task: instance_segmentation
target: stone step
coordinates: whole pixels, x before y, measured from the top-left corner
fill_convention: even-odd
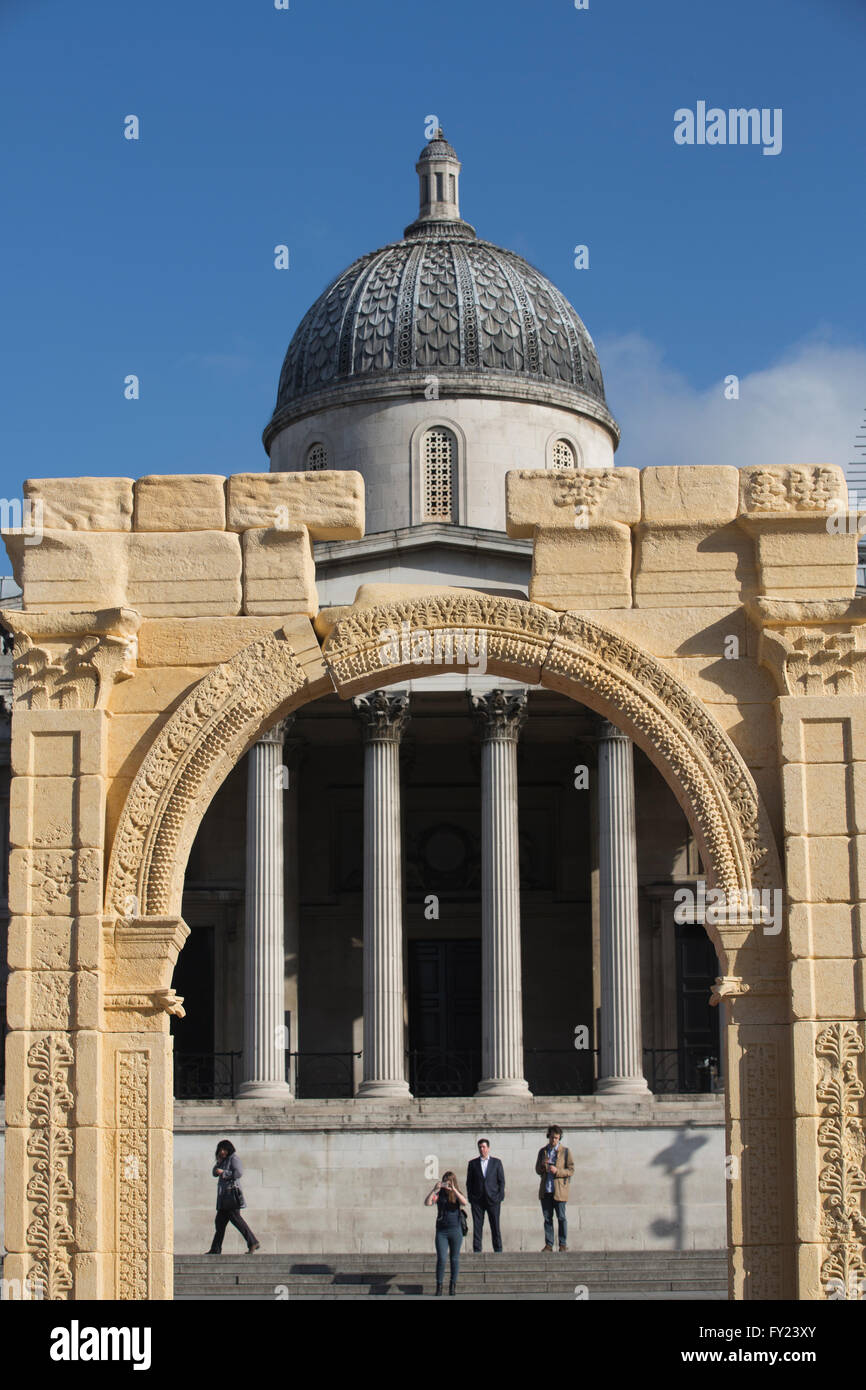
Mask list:
[[[727,1287],[727,1261],[725,1251],[662,1251],[590,1252],[570,1251],[561,1255],[507,1252],[503,1255],[462,1253],[460,1271],[460,1294],[467,1297],[514,1298],[526,1296],[574,1299],[574,1285],[585,1284],[591,1296],[636,1297],[724,1298]],[[376,1296],[422,1296],[434,1293],[434,1253],[358,1254],[310,1256],[278,1255],[175,1256],[175,1296],[179,1298],[244,1297],[273,1300],[280,1285],[290,1297],[349,1298]]]

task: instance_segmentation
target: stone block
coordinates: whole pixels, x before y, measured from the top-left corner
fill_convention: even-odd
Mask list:
[[[139,668],[171,666],[212,666],[229,660],[245,647],[278,631],[281,625],[276,617],[240,617],[147,619],[139,632]]]
[[[72,1161],[76,1199],[73,1210],[76,1248],[82,1252],[95,1252],[111,1244],[105,1225],[105,1206],[113,1206],[113,1191],[106,1178],[105,1146],[110,1139],[105,1130],[92,1126],[78,1123],[75,1128]]]
[[[847,766],[842,763],[825,762],[806,764],[784,764],[781,773],[786,832],[794,834],[828,836],[845,835],[852,832],[866,832],[866,764],[856,763]]]
[[[105,1093],[103,1055],[105,1044],[103,1033],[95,1029],[78,1029],[74,1039],[77,1089],[75,1118],[78,1125],[104,1127],[107,1097]]]
[[[841,762],[866,760],[866,711],[862,697],[835,696],[830,700],[823,696],[781,696],[778,703],[780,721],[780,751],[783,762]]]
[[[794,519],[806,522],[817,517],[827,519],[834,502],[841,501],[847,504],[847,489],[843,470],[836,465],[808,465],[780,466],[752,465],[739,469],[740,487],[739,516],[768,525],[788,522]]]
[[[72,848],[101,848],[103,841],[105,798],[104,780],[99,777],[74,778],[41,776],[32,778],[14,777],[10,787],[10,844],[17,847]]]
[[[799,903],[792,906],[789,915],[789,937],[791,953],[794,958],[850,958],[857,953],[857,944],[862,938],[859,923],[862,907],[845,902],[826,903]]]
[[[201,667],[168,666],[164,667],[151,667],[137,673],[136,679],[116,686],[112,694],[112,743],[114,739],[114,717],[143,713],[148,714],[152,725],[163,713],[170,715],[178,705],[206,673]]]
[[[133,510],[133,479],[126,478],[76,477],[57,479],[32,479],[24,482],[24,497],[42,503],[42,519],[43,529],[108,532],[131,531]]]
[[[71,1030],[75,1025],[75,972],[53,971],[15,971],[9,977],[7,989],[7,1023],[11,1029],[44,1030]]]
[[[9,888],[9,909],[12,914],[43,916],[73,916],[99,913],[102,908],[102,857],[100,852],[92,849],[74,850],[13,849],[10,853]]]
[[[649,466],[639,472],[643,522],[680,525],[723,526],[736,518],[738,510],[739,486],[739,470],[733,467],[696,465],[692,466]]]
[[[756,579],[751,542],[734,523],[719,527],[688,525],[665,525],[641,523],[636,529],[634,579],[636,607],[670,607],[681,603],[696,606],[716,607],[725,602],[733,606],[756,591]]]
[[[282,473],[244,473],[230,476],[227,483],[227,528],[236,532],[259,528],[291,530],[306,525],[313,540],[360,539],[364,533],[364,484],[361,475],[355,472],[329,470],[325,471]]]
[[[129,537],[127,603],[142,615],[154,617],[235,616],[241,612],[241,555],[239,537],[213,530],[187,533],[135,533]]]
[[[127,561],[127,543],[131,537],[120,533],[45,529],[41,544],[24,548],[18,580],[24,591],[24,608],[29,611],[79,610],[123,607],[126,603]]]
[[[71,919],[60,917],[16,917],[10,919],[8,931],[8,962],[12,970],[51,970],[98,969],[100,964],[100,919],[94,916]]]
[[[866,962],[862,959],[825,959],[795,959],[791,965],[791,1007],[794,1018],[805,1019],[863,1019],[866,1015],[866,995],[863,991]]]
[[[617,523],[629,525],[639,522],[641,513],[639,471],[631,468],[576,470],[511,470],[506,475],[507,534],[517,538],[533,536],[537,527],[549,530],[574,530],[576,520],[586,520],[591,531],[599,524]]]
[[[309,535],[303,526],[290,529],[257,529],[245,531],[243,535],[243,606],[246,614],[299,614],[314,616],[319,606],[315,582],[315,569]]]
[[[755,549],[760,590],[763,594],[807,598],[853,598],[856,578],[857,539],[855,535],[829,533],[821,520],[776,522],[771,528],[759,530],[755,538]]]
[[[171,1128],[149,1128],[147,1132],[148,1168],[147,1176],[150,1219],[150,1248],[152,1252],[172,1254],[173,1222],[173,1205],[172,1160],[173,1136]]]
[[[824,1215],[822,1195],[819,1189],[819,1177],[826,1164],[826,1151],[818,1144],[818,1134],[821,1122],[816,1116],[820,1112],[816,1110],[807,1116],[798,1116],[794,1121],[794,1158],[797,1175],[796,1232],[798,1239],[806,1241],[819,1241],[823,1238],[821,1228]]]
[[[845,902],[850,900],[852,892],[852,872],[851,843],[846,836],[795,836],[786,837],[787,857],[787,881],[789,898],[793,902]]]
[[[749,646],[749,630],[743,610],[727,604],[717,607],[705,608],[701,606],[682,608],[610,610],[604,617],[605,625],[652,654],[661,657],[700,658],[705,657],[723,658],[730,636],[736,636],[741,656],[752,655]]]
[[[166,1033],[116,1032],[103,1032],[102,1037],[103,1050],[102,1065],[106,1079],[104,1124],[116,1128],[121,1122],[121,1071],[119,1059],[126,1053],[143,1053],[146,1057],[146,1102],[149,1128],[172,1130],[173,1122],[171,1037]]]
[[[26,1199],[26,1186],[31,1169],[32,1159],[27,1153],[27,1143],[33,1133],[30,1129],[7,1124],[5,1131],[5,1152],[4,1156],[6,1197],[4,1235],[5,1248],[9,1252],[22,1252],[27,1250],[27,1230],[33,1216],[32,1208]],[[10,1279],[8,1253],[3,1264],[3,1278]]]
[[[12,727],[11,756],[12,771],[15,776],[36,777],[71,777],[83,774],[105,776],[107,767],[108,717],[104,710],[32,710],[16,709]]]
[[[822,1241],[798,1243],[795,1247],[797,1266],[797,1283],[799,1300],[812,1302],[825,1301],[832,1290],[823,1272],[824,1263],[827,1258],[826,1244]]]
[[[134,530],[144,532],[163,532],[220,531],[225,529],[225,478],[219,475],[151,475],[140,478],[134,485]]]
[[[630,607],[631,603],[631,532],[627,526],[597,524],[587,530],[541,527],[537,530],[529,592],[530,600],[560,611],[576,608]]]
[[[73,1255],[72,1264],[76,1296],[76,1300],[112,1300],[115,1296],[115,1275],[116,1255],[112,1253],[83,1252]]]

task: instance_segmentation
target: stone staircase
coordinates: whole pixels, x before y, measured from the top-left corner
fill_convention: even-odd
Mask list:
[[[457,1294],[464,1298],[588,1300],[635,1299],[723,1300],[727,1298],[727,1263],[725,1251],[659,1251],[536,1253],[462,1253]],[[435,1254],[431,1253],[303,1255],[180,1255],[175,1257],[175,1299],[276,1299],[315,1298],[357,1299],[383,1296],[422,1297],[434,1294]]]

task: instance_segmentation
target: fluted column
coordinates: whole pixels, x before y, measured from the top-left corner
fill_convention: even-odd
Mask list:
[[[528,1086],[523,1074],[522,991],[518,819],[517,740],[526,716],[526,692],[507,693],[499,689],[480,695],[470,695],[470,701],[479,718],[482,732],[481,759],[482,806],[482,1074],[478,1095],[528,1095]]]
[[[364,790],[363,958],[363,1080],[357,1094],[360,1098],[409,1097],[409,1087],[405,1078],[402,881],[399,744],[408,721],[409,695],[378,691],[355,699],[353,705],[363,723],[365,744]]]
[[[246,857],[244,1028],[244,1080],[238,1092],[242,1099],[290,1100],[291,1090],[285,1079],[286,1041],[284,1034],[284,888],[282,751],[286,725],[282,722],[263,735],[248,753]]]
[[[640,997],[638,893],[632,740],[607,720],[600,720],[598,738],[599,901],[600,915],[601,1015],[600,1057],[597,1090],[600,1094],[646,1095],[650,1092],[643,1074]]]

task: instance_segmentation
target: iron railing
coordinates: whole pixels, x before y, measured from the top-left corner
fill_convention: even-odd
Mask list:
[[[413,1096],[426,1097],[469,1096],[476,1092],[481,1076],[481,1051],[466,1050],[419,1049],[408,1052],[408,1067],[409,1087]]]
[[[287,1054],[287,1069],[286,1078],[292,1088],[293,1095],[299,1099],[350,1099],[354,1094],[355,1062],[362,1053],[298,1052]]]
[[[418,1097],[457,1097],[474,1095],[481,1077],[481,1053],[471,1050],[416,1049],[407,1053],[407,1072],[411,1094]],[[672,1049],[643,1049],[643,1068],[651,1092],[658,1094],[697,1094],[721,1091],[718,1057],[702,1047],[689,1046]],[[598,1074],[598,1049],[525,1049],[524,1074],[533,1095],[564,1096],[592,1095]],[[286,1079],[297,1099],[351,1099],[355,1092],[356,1065],[361,1052],[286,1052]],[[180,1099],[234,1099],[242,1082],[242,1053],[175,1053],[175,1098]]]
[[[176,1099],[201,1099],[214,1100],[235,1098],[241,1079],[242,1052],[198,1053],[174,1052],[174,1095]]]
[[[234,1099],[242,1083],[242,1052],[197,1053],[177,1051],[174,1057],[175,1077],[174,1094],[176,1099]],[[297,1099],[350,1098],[354,1095],[354,1061],[361,1053],[287,1052],[285,1056],[285,1077]]]

